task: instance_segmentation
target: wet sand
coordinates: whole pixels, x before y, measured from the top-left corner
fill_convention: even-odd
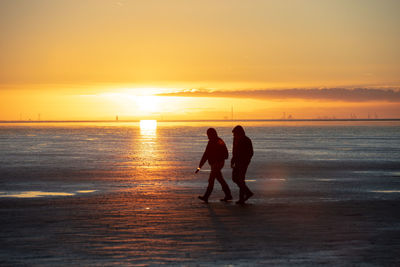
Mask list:
[[[345,199],[338,201],[304,201],[304,199],[317,200],[321,195],[301,190],[297,191],[269,191],[255,190],[255,197],[243,206],[232,203],[222,203],[217,200],[223,195],[217,185],[209,204],[202,203],[197,198],[204,188],[182,186],[148,185],[143,187],[111,192],[98,192],[70,197],[58,197],[23,199],[8,198],[0,199],[1,206],[0,223],[1,230],[0,247],[0,266],[46,265],[50,266],[69,265],[96,266],[125,265],[239,265],[279,265],[376,266],[400,266],[400,198],[384,199],[375,198],[357,199]],[[291,201],[285,201],[290,194]],[[232,192],[237,196],[237,189]]]

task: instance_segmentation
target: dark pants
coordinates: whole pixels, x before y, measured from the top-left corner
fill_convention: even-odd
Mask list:
[[[232,175],[232,180],[237,184],[240,189],[239,196],[239,200],[242,201],[244,200],[246,195],[249,196],[253,194],[247,186],[245,182],[245,176],[248,166],[248,164],[245,165],[235,164],[235,167],[233,168]]]
[[[204,195],[204,198],[208,199],[211,194],[213,190],[215,179],[220,183],[225,194],[225,198],[232,198],[230,189],[228,185],[224,179],[222,175],[221,170],[224,166],[224,162],[217,162],[219,163],[212,164],[211,167],[211,171],[208,182],[208,186],[206,191]]]

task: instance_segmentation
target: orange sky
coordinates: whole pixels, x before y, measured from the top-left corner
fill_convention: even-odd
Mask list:
[[[156,96],[151,95],[191,89],[218,91],[312,88],[358,88],[391,90],[397,95],[400,84],[400,2],[385,0],[322,1],[318,0],[234,1],[131,1],[93,0],[71,1],[35,0],[2,0],[0,6],[0,120],[36,120],[40,116],[42,120],[83,119],[113,119],[117,114],[122,119],[156,118],[173,119],[222,119],[230,116],[233,106],[236,118],[280,118],[285,113],[297,118],[338,117],[348,118],[352,114],[365,118],[369,116],[400,117],[399,102],[391,99],[365,100],[362,95],[351,99],[310,98],[301,96],[280,98],[216,96],[200,97],[192,95]]]

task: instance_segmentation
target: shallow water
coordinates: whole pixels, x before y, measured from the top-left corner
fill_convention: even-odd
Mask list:
[[[22,194],[31,191],[54,192],[75,195],[77,191],[87,190],[108,191],[159,183],[181,186],[204,187],[206,181],[208,166],[198,175],[193,174],[207,142],[205,132],[208,127],[215,127],[231,151],[232,137],[231,130],[236,122],[158,123],[157,128],[143,129],[139,123],[124,123],[120,123],[0,124],[0,179],[1,190],[0,197]],[[400,171],[400,122],[394,122],[310,122],[242,122],[248,134],[253,141],[255,155],[248,172],[248,179],[252,181],[254,187],[267,190],[282,187],[286,190],[290,190],[294,187],[310,184],[309,190],[323,190],[328,183],[331,191],[335,190],[357,193],[354,197],[359,197],[359,193],[383,192],[389,190],[393,192],[400,189],[398,179]],[[230,182],[229,163],[225,165],[223,173]]]
[[[255,153],[247,175],[248,185],[256,194],[243,206],[218,201],[223,195],[217,184],[207,206],[196,198],[205,191],[209,170],[207,166],[198,175],[194,173],[207,142],[206,129],[214,126],[231,151],[233,122],[203,122],[199,123],[158,123],[157,128],[141,129],[138,123],[0,124],[0,226],[2,233],[0,240],[0,265],[11,266],[38,265],[43,266],[78,265],[182,265],[302,265],[357,266],[365,264],[394,266],[399,262],[400,236],[399,214],[400,186],[400,122],[365,122],[356,124],[333,122],[272,122],[242,123],[253,142]],[[235,198],[239,191],[231,181],[228,161],[223,172]]]

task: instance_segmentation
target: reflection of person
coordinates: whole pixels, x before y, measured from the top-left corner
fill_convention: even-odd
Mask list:
[[[233,155],[231,160],[232,174],[232,180],[237,184],[240,189],[239,197],[239,201],[235,202],[238,204],[244,204],[253,194],[247,186],[245,182],[245,177],[247,169],[253,155],[253,148],[251,140],[245,134],[245,132],[242,126],[238,125],[232,130],[234,138],[233,143]]]
[[[203,200],[204,202],[208,203],[208,199],[212,192],[214,186],[215,178],[220,183],[225,194],[225,198],[220,201],[228,201],[232,199],[231,191],[230,191],[229,187],[223,177],[221,171],[224,165],[224,161],[228,158],[228,151],[226,146],[223,140],[219,138],[215,129],[210,127],[207,131],[209,141],[207,145],[206,149],[202,157],[196,172],[196,174],[208,159],[208,161],[211,167],[211,172],[209,177],[207,190],[203,196],[199,196],[199,199]]]

